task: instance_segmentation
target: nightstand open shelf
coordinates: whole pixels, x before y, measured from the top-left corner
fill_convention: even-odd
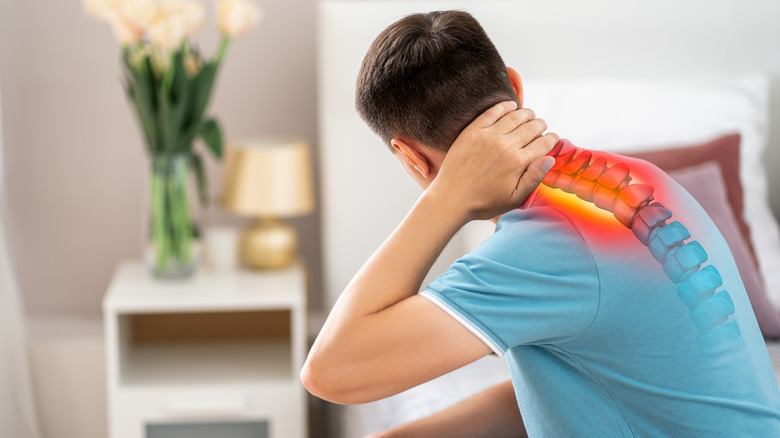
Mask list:
[[[153,425],[192,427],[192,421],[230,425],[249,421],[262,424],[268,438],[304,437],[306,429],[305,393],[297,378],[305,355],[306,326],[305,271],[299,263],[283,270],[263,272],[239,270],[228,273],[203,272],[190,279],[175,281],[158,280],[151,277],[140,263],[124,263],[118,268],[104,301],[106,333],[110,431],[113,438],[140,438],[152,435]]]
[[[120,385],[124,387],[138,387],[160,385],[183,385],[227,384],[269,381],[292,380],[291,363],[289,359],[291,352],[290,344],[284,341],[262,342],[241,341],[239,342],[216,342],[205,344],[166,344],[146,345],[133,347],[120,370]]]

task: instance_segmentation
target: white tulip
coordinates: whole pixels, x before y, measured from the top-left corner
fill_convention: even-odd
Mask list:
[[[108,22],[120,43],[124,45],[136,44],[146,36],[150,42],[164,50],[176,50],[185,39],[193,35],[201,29],[205,20],[205,9],[202,1],[196,0],[82,0],[86,12],[102,21]]]
[[[183,40],[199,31],[205,20],[205,10],[203,4],[198,1],[176,0],[163,0],[156,2],[156,12],[147,29],[150,40],[155,44],[167,50],[175,49],[181,44]]]
[[[260,19],[262,14],[260,9],[254,2],[247,0],[219,0],[216,5],[218,27],[220,32],[225,35],[231,37],[241,36],[248,32]]]
[[[187,36],[187,23],[182,15],[172,14],[158,19],[148,28],[148,35],[151,42],[156,45],[165,50],[175,50]]]
[[[144,34],[143,29],[137,26],[131,21],[127,19],[124,15],[118,13],[110,18],[110,22],[114,35],[122,46],[130,45],[134,45],[141,41]]]
[[[157,18],[159,13],[158,2],[154,0],[123,0],[121,11],[124,16],[136,26],[146,31]]]
[[[134,3],[138,0],[84,0],[83,3],[84,8],[87,13],[102,21],[109,23],[115,36],[122,45],[130,45],[138,43],[143,36],[145,30],[123,12],[127,4]]]
[[[189,1],[183,4],[182,12],[187,28],[187,36],[191,36],[201,30],[205,20],[205,8],[202,2]]]

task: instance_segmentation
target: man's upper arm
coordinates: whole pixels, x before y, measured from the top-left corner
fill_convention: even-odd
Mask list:
[[[354,335],[374,340],[366,343],[361,368],[369,371],[355,376],[362,379],[355,395],[360,395],[360,403],[388,397],[457,369],[491,353],[491,348],[472,332],[442,309],[424,297],[415,295],[369,317],[362,325],[366,331]]]

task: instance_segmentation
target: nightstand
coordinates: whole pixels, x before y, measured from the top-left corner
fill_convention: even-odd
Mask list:
[[[190,279],[172,281],[152,278],[141,262],[125,262],[118,267],[103,302],[106,348],[109,427],[110,438],[214,437],[303,438],[308,430],[305,391],[297,378],[306,354],[306,274],[302,264],[296,263],[282,270],[262,271],[200,272]]]

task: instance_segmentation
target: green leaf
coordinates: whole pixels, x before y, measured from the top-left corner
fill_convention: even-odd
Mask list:
[[[129,51],[124,51],[124,64],[127,81],[126,90],[135,110],[138,119],[141,126],[148,149],[152,153],[159,150],[160,138],[155,119],[157,107],[156,102],[156,93],[155,80],[148,57],[144,57],[143,60],[136,65],[132,64],[129,59]]]
[[[203,163],[199,154],[193,153],[191,156],[192,166],[195,173],[198,189],[199,197],[202,205],[208,205],[207,186],[207,175],[204,168]]]
[[[134,83],[132,79],[129,74],[125,73],[120,79],[120,83],[125,90],[127,95],[128,99],[132,101],[134,99],[133,94],[134,96]]]
[[[190,120],[196,123],[201,120],[208,105],[217,71],[218,65],[210,62],[205,64],[195,78],[193,85],[193,98],[190,116]]]
[[[173,135],[171,140],[175,143],[172,145],[177,152],[188,152],[192,143],[191,136],[188,135],[190,120],[189,120],[191,101],[191,85],[192,79],[188,77],[184,61],[184,49],[174,55],[171,67],[173,70],[169,94],[169,122]],[[190,141],[182,141],[185,137],[190,137]]]
[[[157,125],[161,132],[160,139],[160,149],[169,152],[174,152],[177,145],[176,139],[177,133],[171,116],[172,112],[171,105],[171,89],[175,67],[172,63],[163,71],[157,95]]]
[[[175,102],[177,103],[183,101],[188,91],[188,78],[184,61],[184,51],[177,51],[173,57],[172,68],[173,66],[171,89],[171,102]]]
[[[190,47],[190,52],[196,59],[200,69],[191,77],[189,77],[189,89],[186,115],[182,122],[181,137],[180,135],[178,150],[187,151],[196,137],[200,135],[200,130],[204,122],[204,115],[209,103],[219,65],[213,61],[205,62],[198,51]]]
[[[200,137],[208,147],[209,149],[216,158],[221,159],[222,155],[223,141],[221,129],[218,123],[215,119],[212,118],[207,120],[199,127],[198,134]]]

